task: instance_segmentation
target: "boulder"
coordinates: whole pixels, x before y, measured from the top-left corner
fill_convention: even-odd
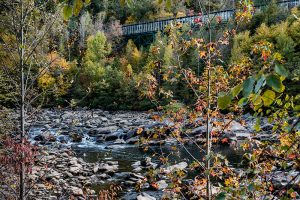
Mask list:
[[[34,137],[35,142],[36,141],[45,142],[54,142],[56,141],[56,137],[52,134],[49,132],[43,132],[45,133],[41,133],[41,134]]]
[[[106,141],[110,141],[122,138],[124,135],[123,131],[117,131],[106,135],[105,138]]]
[[[137,196],[137,200],[156,200],[156,198],[151,196],[148,194],[144,192],[143,193]]]
[[[176,170],[183,170],[187,168],[188,166],[189,165],[185,162],[180,162],[180,163],[170,166],[169,166],[165,169],[165,173],[169,173]]]
[[[95,128],[91,129],[88,133],[88,135],[92,136],[103,135],[109,134],[117,130],[119,128],[116,126],[107,126],[109,127]]]
[[[126,143],[129,144],[134,144],[138,143],[139,139],[139,138],[137,135],[136,137],[130,138],[126,140]]]
[[[77,164],[76,165],[72,165],[69,169],[69,171],[73,174],[77,174],[81,173],[83,169],[82,166],[83,165]]]
[[[167,188],[168,186],[168,185],[165,180],[161,180],[157,182],[156,181],[156,186],[158,187],[154,188],[158,190],[163,190]]]
[[[82,189],[77,187],[71,186],[70,189],[71,193],[75,196],[82,196],[83,194],[83,190]]]

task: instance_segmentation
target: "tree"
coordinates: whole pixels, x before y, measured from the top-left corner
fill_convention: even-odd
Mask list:
[[[50,36],[57,20],[61,19],[60,10],[58,12],[56,7],[51,6],[53,2],[37,2],[32,0],[10,1],[1,1],[1,17],[0,22],[1,26],[0,39],[0,52],[6,56],[1,59],[1,75],[4,76],[9,88],[18,88],[19,92],[11,93],[14,97],[15,101],[15,111],[18,111],[20,116],[16,123],[18,128],[15,137],[5,141],[5,145],[8,154],[0,155],[4,157],[1,163],[6,169],[5,173],[7,179],[2,180],[3,182],[8,181],[9,185],[9,178],[16,179],[17,173],[19,182],[17,193],[8,194],[21,200],[27,197],[30,186],[26,187],[26,177],[30,170],[29,169],[34,162],[34,150],[27,141],[27,132],[29,128],[28,121],[35,111],[29,108],[39,105],[37,103],[45,93],[38,93],[36,82],[50,66],[53,60],[47,60],[47,54],[53,46],[51,42]]]

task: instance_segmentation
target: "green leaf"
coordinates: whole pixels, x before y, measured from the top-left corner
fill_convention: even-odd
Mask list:
[[[231,93],[232,97],[235,97],[241,92],[242,88],[242,84],[240,84],[236,86],[231,90]]]
[[[283,65],[275,65],[275,72],[279,75],[285,77],[285,78],[288,77],[289,73],[288,72]]]
[[[249,78],[243,82],[243,96],[246,97],[247,97],[252,93],[253,89],[253,88],[255,81],[253,78],[254,77],[251,77]]]
[[[256,122],[254,126],[255,131],[257,131],[257,132],[261,130],[260,123],[261,123],[261,119],[259,117],[258,119],[257,117]]]
[[[218,107],[221,109],[225,109],[230,105],[231,101],[231,96],[229,95],[222,95],[218,97]]]
[[[267,92],[266,90],[262,96],[262,99],[264,103],[264,106],[270,106],[274,101],[276,96],[275,92],[271,90],[267,90]]]
[[[216,200],[225,200],[226,198],[226,193],[224,192],[219,193],[216,197]]]
[[[80,12],[83,7],[83,3],[82,0],[75,0],[74,8],[73,13],[74,11],[74,15],[78,16]]]
[[[239,106],[241,107],[247,104],[247,99],[244,97],[240,99],[238,103]]]
[[[265,84],[265,77],[262,75],[261,75],[257,82],[256,86],[255,87],[255,93],[259,93],[258,92]]]
[[[158,3],[161,4],[162,4],[163,0],[158,0]]]
[[[63,10],[63,16],[65,20],[68,20],[72,15],[72,7],[68,5],[64,7]]]
[[[270,75],[267,77],[267,81],[266,81],[268,86],[273,87],[271,88],[275,90],[275,91],[280,93],[284,91],[285,88],[279,76],[277,75]]]
[[[253,104],[256,106],[260,105],[262,101],[262,97],[259,95],[257,95],[253,101]]]
[[[171,8],[171,0],[166,0],[166,7],[169,11]]]

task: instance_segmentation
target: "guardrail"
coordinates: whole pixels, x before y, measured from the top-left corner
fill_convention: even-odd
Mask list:
[[[167,25],[174,21],[191,25],[195,24],[195,19],[200,18],[203,22],[210,18],[214,16],[219,16],[224,22],[228,21],[232,18],[234,17],[235,10],[233,9],[229,9],[231,10],[225,10],[213,12],[209,15],[203,15],[201,16],[197,15],[184,17],[176,18],[172,18],[154,21],[149,22],[145,22],[133,24],[123,25],[122,28],[122,34],[125,35],[143,34],[146,33],[162,31],[166,26]],[[279,6],[283,8],[290,9],[296,6],[300,5],[300,0],[289,0],[287,1],[282,1],[278,3]],[[262,9],[267,6],[258,6],[257,5],[256,10],[257,11],[263,10]]]

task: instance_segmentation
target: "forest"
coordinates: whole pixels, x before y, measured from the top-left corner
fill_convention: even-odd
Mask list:
[[[217,200],[277,200],[300,199],[300,0],[0,0],[0,186],[0,200],[117,200],[194,199]]]

